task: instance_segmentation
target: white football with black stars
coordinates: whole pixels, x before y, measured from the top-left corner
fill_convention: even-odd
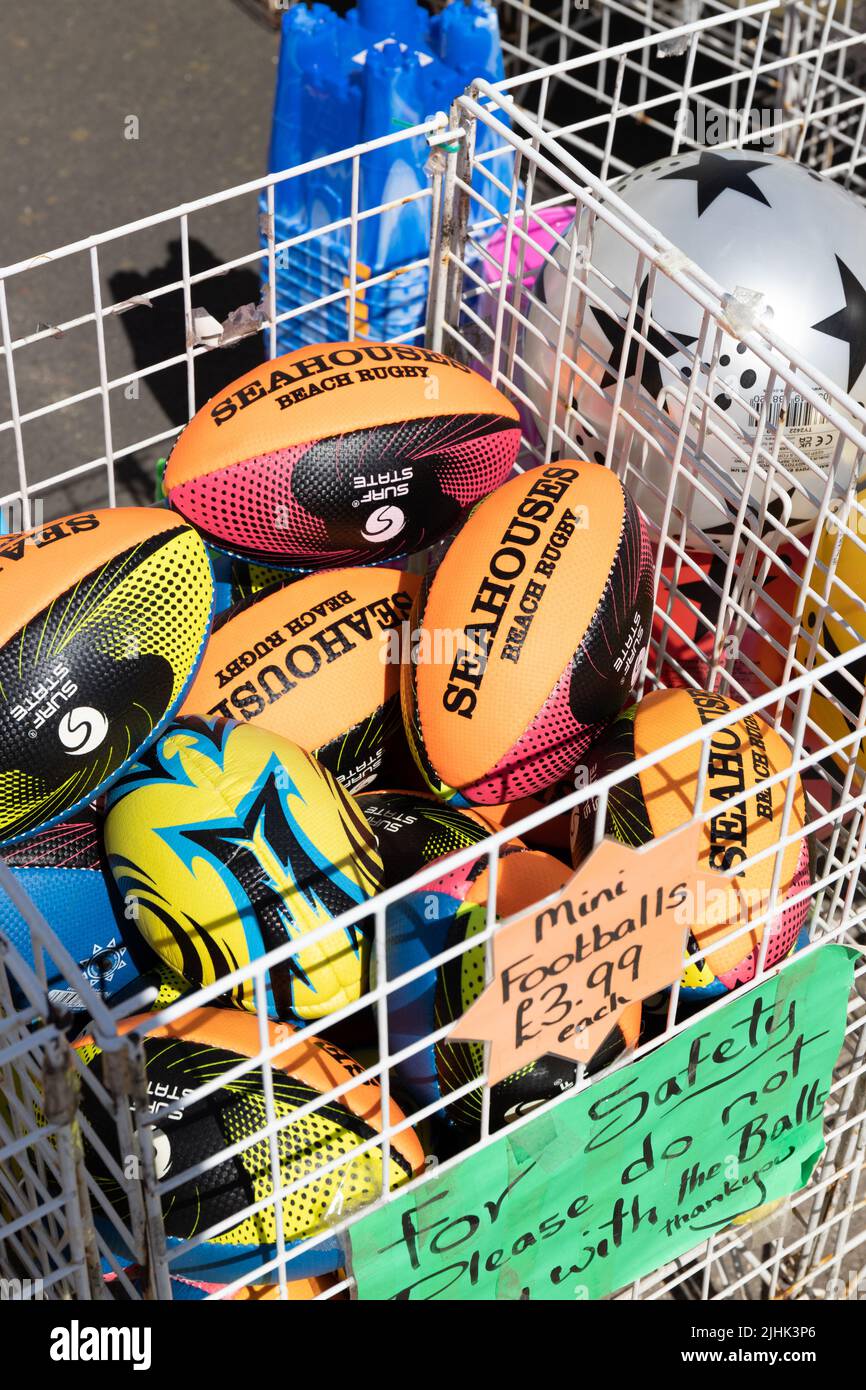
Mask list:
[[[712,405],[692,410],[674,505],[691,519],[690,547],[730,543],[752,447],[758,430],[769,450],[783,409],[785,433],[797,451],[782,443],[768,498],[768,514],[797,534],[811,529],[828,469],[836,466],[833,492],[843,496],[856,455],[846,442],[836,458],[840,432],[797,393],[784,400],[782,384],[750,349],[728,332],[716,344],[717,325],[711,321],[708,338],[701,341],[703,311],[697,302],[659,270],[653,284],[646,268],[641,269],[635,325],[655,351],[644,350],[635,337],[624,352],[626,321],[639,267],[637,251],[600,218],[595,223],[590,254],[581,251],[583,226],[573,230],[578,243],[571,293],[566,295],[569,248],[560,247],[538,276],[524,345],[529,394],[543,422],[548,419],[555,382],[555,347],[560,322],[583,319],[579,333],[567,332],[564,350],[586,372],[591,384],[564,366],[558,381],[557,423],[580,456],[603,463],[607,456],[617,378],[624,369],[622,408],[640,422],[651,443],[620,418],[614,456],[628,448],[627,480],[642,511],[660,523],[671,476],[671,466],[692,373]],[[661,160],[615,182],[611,190],[730,294],[741,288],[764,297],[768,326],[793,349],[797,361],[812,364],[858,402],[866,401],[866,208],[835,182],[794,162],[754,150],[720,152],[706,149]],[[752,482],[746,525],[766,533],[775,523],[759,517],[765,482],[761,475]],[[560,437],[553,450],[568,452]]]

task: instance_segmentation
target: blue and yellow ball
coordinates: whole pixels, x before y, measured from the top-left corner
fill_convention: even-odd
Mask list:
[[[249,725],[186,717],[177,719],[111,790],[104,834],[109,863],[130,918],[160,959],[194,986],[209,985],[270,952],[300,939],[369,899],[382,885],[382,865],[374,834],[356,802],[316,760],[287,739]],[[332,935],[271,965],[265,978],[268,1016],[301,1022],[319,1019],[359,998],[366,988],[369,942],[365,923],[337,929]],[[227,993],[232,1005],[255,1010],[254,981],[250,979],[234,984]]]

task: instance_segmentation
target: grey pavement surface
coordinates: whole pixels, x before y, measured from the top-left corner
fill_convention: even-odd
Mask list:
[[[279,35],[240,0],[73,0],[49,6],[27,0],[1,0],[0,51],[2,58],[0,169],[0,263],[7,265],[253,178],[265,173]],[[91,325],[14,352],[21,411],[31,411],[99,383],[95,328]],[[90,265],[85,255],[31,270],[9,282],[9,314],[15,338],[69,320],[91,308]],[[101,410],[92,400],[23,426],[28,478],[42,480],[104,453]],[[152,228],[101,249],[101,287],[105,304],[140,294],[180,273],[178,226]],[[108,374],[113,378],[184,349],[182,302],[176,294],[106,322]],[[138,400],[112,392],[112,425],[116,448],[138,441],[186,419],[185,370],[177,368],[142,383]],[[189,221],[192,271],[256,250],[258,240],[255,198],[229,202]],[[207,355],[196,374],[199,403],[221,382],[248,368],[262,352],[258,339]],[[195,301],[223,320],[230,309],[259,297],[257,274],[246,269],[203,286]],[[119,500],[150,500],[157,448],[129,457],[118,466]],[[45,516],[106,501],[104,471],[45,497]],[[16,488],[17,468],[12,434],[0,433],[0,496]],[[6,371],[0,368],[0,420],[8,417]]]

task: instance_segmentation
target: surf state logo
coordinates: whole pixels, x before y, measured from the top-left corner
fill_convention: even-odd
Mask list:
[[[392,505],[386,505],[378,508],[371,512],[366,519],[362,532],[363,537],[370,541],[387,541],[398,535],[403,529],[405,525],[405,514],[399,507]]]
[[[102,712],[91,706],[77,706],[65,712],[58,725],[58,737],[65,751],[72,756],[83,756],[93,751],[102,744],[109,730],[108,720]]]

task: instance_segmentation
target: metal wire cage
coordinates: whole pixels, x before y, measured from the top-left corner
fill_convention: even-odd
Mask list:
[[[628,5],[521,4],[506,2],[502,9],[510,82],[505,86],[570,153],[607,181],[655,158],[712,143],[713,148],[767,148],[826,172],[846,187],[863,190],[863,7],[856,4],[731,5],[713,0],[644,0]],[[545,76],[527,85],[521,80],[533,69],[546,69]]]
[[[795,358],[767,324],[626,207],[609,186],[616,175],[696,141],[682,112],[745,112],[723,144],[736,149],[766,135],[747,115],[766,98],[771,133],[789,155],[860,192],[866,100],[856,85],[865,45],[850,26],[850,6],[701,5],[702,14],[649,3],[636,7],[605,3],[594,12],[502,5],[506,49],[517,73],[497,89],[479,84],[425,125],[8,267],[0,275],[0,313],[8,402],[0,432],[18,481],[4,499],[26,528],[48,515],[136,496],[136,481],[182,426],[156,428],[141,386],[180,375],[187,418],[215,379],[228,382],[240,369],[236,348],[260,343],[273,356],[279,320],[321,310],[324,299],[277,317],[272,290],[277,259],[302,252],[304,236],[277,243],[273,224],[274,186],[342,161],[351,173],[352,210],[336,223],[356,249],[359,222],[400,216],[400,204],[363,205],[363,157],[421,138],[428,142],[430,184],[415,200],[429,207],[431,239],[427,320],[408,336],[478,367],[520,404],[524,429],[522,467],[577,453],[573,382],[593,382],[594,365],[574,350],[594,284],[593,229],[602,225],[636,253],[634,282],[621,286],[623,343],[605,461],[636,487],[648,449],[664,458],[668,482],[654,491],[655,616],[641,691],[673,684],[716,689],[743,702],[742,709],[642,760],[649,767],[689,743],[702,748],[694,817],[703,820],[702,793],[712,731],[757,711],[790,747],[783,815],[769,903],[733,936],[772,921],[778,907],[782,852],[798,837],[791,820],[796,778],[802,777],[815,860],[808,890],[810,950],[830,941],[860,942],[865,902],[859,878],[866,850],[862,762],[864,621],[843,653],[829,653],[805,618],[811,605],[825,617],[844,599],[863,604],[838,567],[843,542],[863,552],[866,512],[856,490],[866,451],[866,411],[808,363]],[[285,1298],[302,1255],[349,1232],[360,1211],[337,1199],[323,1227],[289,1249],[282,1221],[295,1195],[322,1178],[341,1186],[341,1159],[285,1181],[279,1155],[289,1126],[365,1082],[378,1086],[383,1126],[359,1146],[389,1178],[375,1200],[393,1197],[391,1154],[408,1128],[422,1126],[442,1104],[397,1115],[390,1108],[394,1063],[432,1038],[397,1053],[389,1041],[387,998],[408,976],[389,978],[385,967],[388,908],[430,880],[429,869],[373,900],[377,975],[363,998],[291,1038],[330,1037],[367,1015],[372,1044],[351,1078],[287,1117],[275,1105],[272,1077],[289,1041],[266,1017],[266,976],[299,950],[290,943],[124,1033],[122,1022],[142,1000],[112,1010],[31,903],[2,863],[0,883],[30,925],[32,965],[0,934],[0,1273],[10,1287],[48,1297],[174,1296],[184,1256],[244,1218],[274,1230],[270,1256],[208,1296],[221,1299],[267,1281]],[[624,1298],[810,1298],[855,1295],[863,1269],[862,1174],[866,1133],[866,970],[857,967],[844,1045],[826,1109],[824,1154],[809,1185],[756,1225],[731,1227],[615,1295]],[[263,1127],[184,1172],[163,1172],[158,1145],[159,1098],[148,1092],[143,1042],[152,1029],[183,1018],[242,980],[253,982],[259,1049],[234,1070],[262,1087]],[[743,472],[725,545],[701,532],[711,605],[695,602],[691,565],[694,498],[717,495],[719,475],[695,443],[727,430],[714,385],[725,340],[743,341],[766,368],[780,408],[770,421],[766,403],[740,444]],[[624,389],[628,351],[662,358],[666,334],[651,308],[662,279],[676,284],[701,312],[700,335],[684,356],[693,368],[678,417]],[[162,1211],[179,1187],[245,1155],[258,1179],[247,1209],[179,1242],[166,1242]],[[601,838],[610,789],[634,772],[634,765],[573,792],[437,866],[437,872],[484,860],[490,870],[486,925],[470,944],[488,946],[497,922],[497,865],[504,846],[596,798],[595,837]],[[178,268],[148,287],[148,304],[106,297],[107,265],[151,234],[177,236]],[[20,310],[34,277],[82,271],[88,295],[74,319],[24,332]],[[205,334],[196,308],[227,275],[262,266],[268,288],[255,311]],[[122,315],[151,313],[162,302],[179,304],[174,343],[120,371]],[[214,207],[251,211],[239,253],[196,269],[196,228]],[[105,1060],[99,1082],[70,1042],[79,1028],[48,996],[52,966],[75,983]],[[525,269],[529,254],[564,267],[568,310],[559,322],[546,315]],[[829,464],[812,464],[788,420],[792,402],[801,401],[836,432]],[[75,389],[48,400],[38,362],[47,347],[60,347],[76,361]],[[771,498],[792,488],[811,498],[816,523],[810,537],[795,533]],[[676,986],[653,1036],[611,1066],[622,1067],[686,1026]],[[345,307],[348,337],[359,329],[364,286],[354,273],[327,301]],[[526,347],[533,335],[551,354],[550,382],[569,381],[544,399]],[[478,1136],[463,1152],[435,1154],[442,1167],[494,1141],[485,1084]],[[821,698],[845,706],[844,732],[832,739],[816,709]],[[71,442],[64,470],[39,469],[52,433]],[[171,1099],[178,1113],[207,1100],[217,1081]],[[537,218],[565,208],[546,245],[537,240]],[[322,940],[366,914],[361,907],[318,930]],[[342,1271],[317,1296],[330,1299],[352,1289]],[[263,192],[266,211],[261,246],[254,211]],[[493,186],[508,194],[508,217],[497,214]],[[475,157],[479,125],[497,138]],[[475,1080],[445,1097],[450,1106],[478,1087]],[[828,526],[836,538],[828,553],[819,540]],[[755,979],[767,973],[765,937]],[[767,632],[768,613],[786,624]],[[792,481],[790,457],[804,466]]]

